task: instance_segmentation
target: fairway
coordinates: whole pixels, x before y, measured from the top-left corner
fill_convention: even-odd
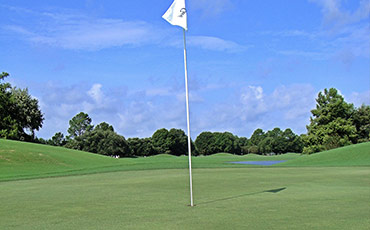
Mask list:
[[[0,229],[357,229],[369,229],[370,168],[366,167],[326,168],[318,167],[314,168],[240,168],[198,169],[194,170],[194,183],[195,207],[189,207],[188,180],[187,170],[179,169],[133,171],[53,178],[5,182],[1,183],[0,199],[2,203]]]

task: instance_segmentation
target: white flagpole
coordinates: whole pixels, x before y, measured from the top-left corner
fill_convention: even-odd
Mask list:
[[[188,83],[187,64],[187,57],[186,44],[185,29],[183,29],[184,41],[184,59],[185,75],[185,79],[186,97],[186,101],[187,121],[187,126],[188,142],[188,146],[189,168],[190,188],[190,206],[194,206],[193,201],[192,182],[192,174],[191,155],[191,144],[190,127],[190,123],[189,106],[189,102]]]

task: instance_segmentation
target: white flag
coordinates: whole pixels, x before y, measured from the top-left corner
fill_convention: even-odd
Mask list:
[[[174,1],[167,11],[166,12],[162,17],[171,24],[179,26],[186,30],[187,30],[187,13],[185,5],[185,0],[174,0]]]

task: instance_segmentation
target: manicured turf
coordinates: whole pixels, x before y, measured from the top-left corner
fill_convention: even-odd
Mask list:
[[[308,156],[303,156],[287,162],[280,164],[280,166],[370,166],[370,142],[366,142],[368,143],[363,143],[344,147],[310,155]]]
[[[194,169],[194,196],[196,207],[189,207],[188,180],[187,170],[181,169],[129,171],[78,176],[4,182],[0,184],[1,216],[0,229],[300,229],[346,229],[367,230],[370,226],[369,212],[370,184],[370,171],[369,167],[341,168],[330,167],[326,168],[317,167],[313,168],[240,168]]]
[[[290,154],[281,156],[265,157],[252,155],[239,157],[228,154],[218,154],[214,156],[193,158],[194,200],[196,207],[186,206],[190,203],[188,184],[187,157],[177,157],[162,155],[148,158],[128,159],[115,159],[87,153],[46,146],[4,140],[0,140],[0,229],[357,229],[370,229],[370,175],[369,158],[370,142],[309,156]],[[287,162],[271,166],[238,165],[225,163],[231,161],[263,161],[265,160],[287,160]]]
[[[286,162],[285,160],[281,160],[279,161],[242,161],[230,162],[228,163],[239,164],[254,165],[258,165],[269,166],[281,163]]]

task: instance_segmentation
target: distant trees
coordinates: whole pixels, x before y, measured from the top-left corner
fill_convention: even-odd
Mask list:
[[[158,153],[154,147],[152,142],[152,138],[150,137],[148,138],[128,138],[127,142],[131,150],[131,156],[138,157],[143,157],[150,156],[158,154]]]
[[[67,136],[65,147],[99,154],[113,156],[127,157],[131,156],[131,151],[127,142],[123,136],[116,134],[112,126],[105,122],[99,124],[95,127],[91,124],[92,120],[87,113],[80,112],[69,121],[70,126],[68,129],[69,136]],[[60,137],[57,132],[53,137]]]
[[[67,129],[69,134],[66,139],[61,132],[58,132],[49,140],[38,139],[39,142],[56,146],[60,146],[104,155],[126,157],[142,157],[160,154],[169,154],[179,156],[188,154],[187,136],[183,130],[179,129],[172,129],[168,130],[164,128],[156,130],[151,137],[145,138],[130,138],[126,139],[115,132],[113,126],[105,122],[100,123],[94,127],[92,120],[87,113],[80,112],[69,121],[70,127]],[[247,154],[251,153],[258,154],[282,154],[288,152],[301,152],[303,147],[301,139],[298,135],[294,134],[292,130],[288,129],[283,131],[278,128],[265,132],[261,129],[256,129],[250,139],[243,137],[239,137],[229,132],[202,132],[191,145],[193,156],[202,155],[209,155],[221,152],[235,154]]]
[[[0,83],[0,137],[18,140],[35,141],[35,136],[34,131],[39,130],[42,126],[44,118],[42,113],[39,107],[37,98],[32,98],[27,89],[18,89],[12,86],[8,83]],[[0,82],[10,75],[4,72],[0,74]]]
[[[283,131],[279,128],[275,128],[265,133],[262,129],[256,129],[249,140],[245,142],[244,146],[241,146],[244,154],[246,153],[263,154],[261,155],[270,154],[282,154],[290,152],[301,153],[303,148],[303,143],[300,136],[297,135],[289,128]]]
[[[64,146],[67,142],[64,136],[61,132],[57,132],[47,143],[54,146]]]
[[[151,139],[155,152],[160,153],[166,154],[170,154],[178,156],[187,154],[188,150],[187,143],[187,136],[183,130],[179,129],[172,129],[168,131],[168,130],[163,128],[158,130],[153,134]],[[194,147],[192,144],[192,149],[194,149]]]
[[[100,154],[104,155],[126,157],[131,157],[131,151],[127,142],[124,137],[115,133],[113,127],[107,123],[103,122],[95,127],[90,133],[90,131],[83,134],[86,138],[84,139],[83,146],[81,150]]]
[[[240,154],[241,152],[240,146],[238,141],[238,137],[228,132],[221,133],[219,132],[203,132],[196,138],[195,143],[196,149],[198,154],[204,155],[208,155],[222,152],[227,153]]]

